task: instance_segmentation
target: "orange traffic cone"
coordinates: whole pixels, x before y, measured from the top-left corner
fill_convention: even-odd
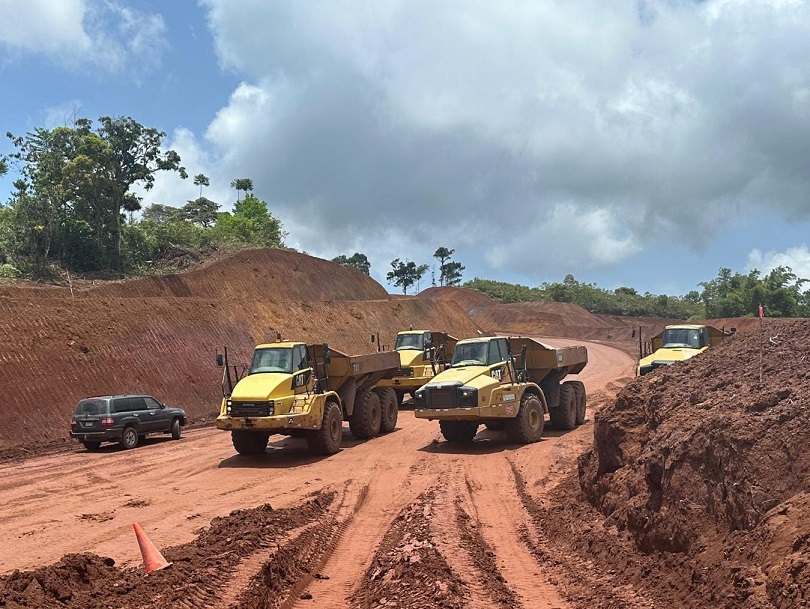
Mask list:
[[[147,575],[156,570],[163,569],[171,565],[163,556],[156,546],[151,542],[142,529],[136,521],[133,525],[142,556],[143,562]]]

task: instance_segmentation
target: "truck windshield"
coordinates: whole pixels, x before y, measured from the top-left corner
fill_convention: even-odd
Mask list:
[[[695,329],[677,328],[673,328],[664,330],[662,338],[662,347],[667,348],[673,348],[680,347],[693,348],[697,349],[702,347],[701,335],[699,330]]]
[[[424,334],[398,334],[396,339],[395,350],[407,349],[424,350]]]
[[[250,369],[250,374],[261,373],[282,373],[293,374],[292,365],[291,348],[278,348],[274,347],[270,348],[255,349]]]
[[[452,367],[472,365],[486,365],[487,360],[488,342],[473,342],[475,343],[458,344],[453,351]]]

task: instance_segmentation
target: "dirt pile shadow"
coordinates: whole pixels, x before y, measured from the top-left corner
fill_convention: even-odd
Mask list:
[[[807,449],[810,424],[810,320],[764,320],[764,332],[743,332],[683,364],[663,368],[630,382],[613,402],[595,415],[593,449],[580,458],[579,479],[582,491],[617,530],[630,537],[638,549],[647,554],[668,555],[659,564],[680,565],[665,577],[685,607],[799,607],[810,601],[810,453]]]

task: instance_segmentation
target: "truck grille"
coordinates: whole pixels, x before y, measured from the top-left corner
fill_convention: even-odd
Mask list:
[[[439,388],[437,389],[431,388],[426,391],[427,398],[426,401],[426,407],[431,409],[452,408],[456,406],[456,391],[454,387],[449,387],[447,388]]]
[[[233,417],[254,417],[269,416],[273,415],[273,401],[269,402],[232,402],[230,414]]]

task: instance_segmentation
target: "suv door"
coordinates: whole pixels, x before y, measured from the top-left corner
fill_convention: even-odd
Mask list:
[[[142,401],[144,408],[144,412],[140,417],[146,431],[159,432],[164,432],[168,430],[169,426],[168,414],[165,408],[155,399],[148,396],[138,398]]]

